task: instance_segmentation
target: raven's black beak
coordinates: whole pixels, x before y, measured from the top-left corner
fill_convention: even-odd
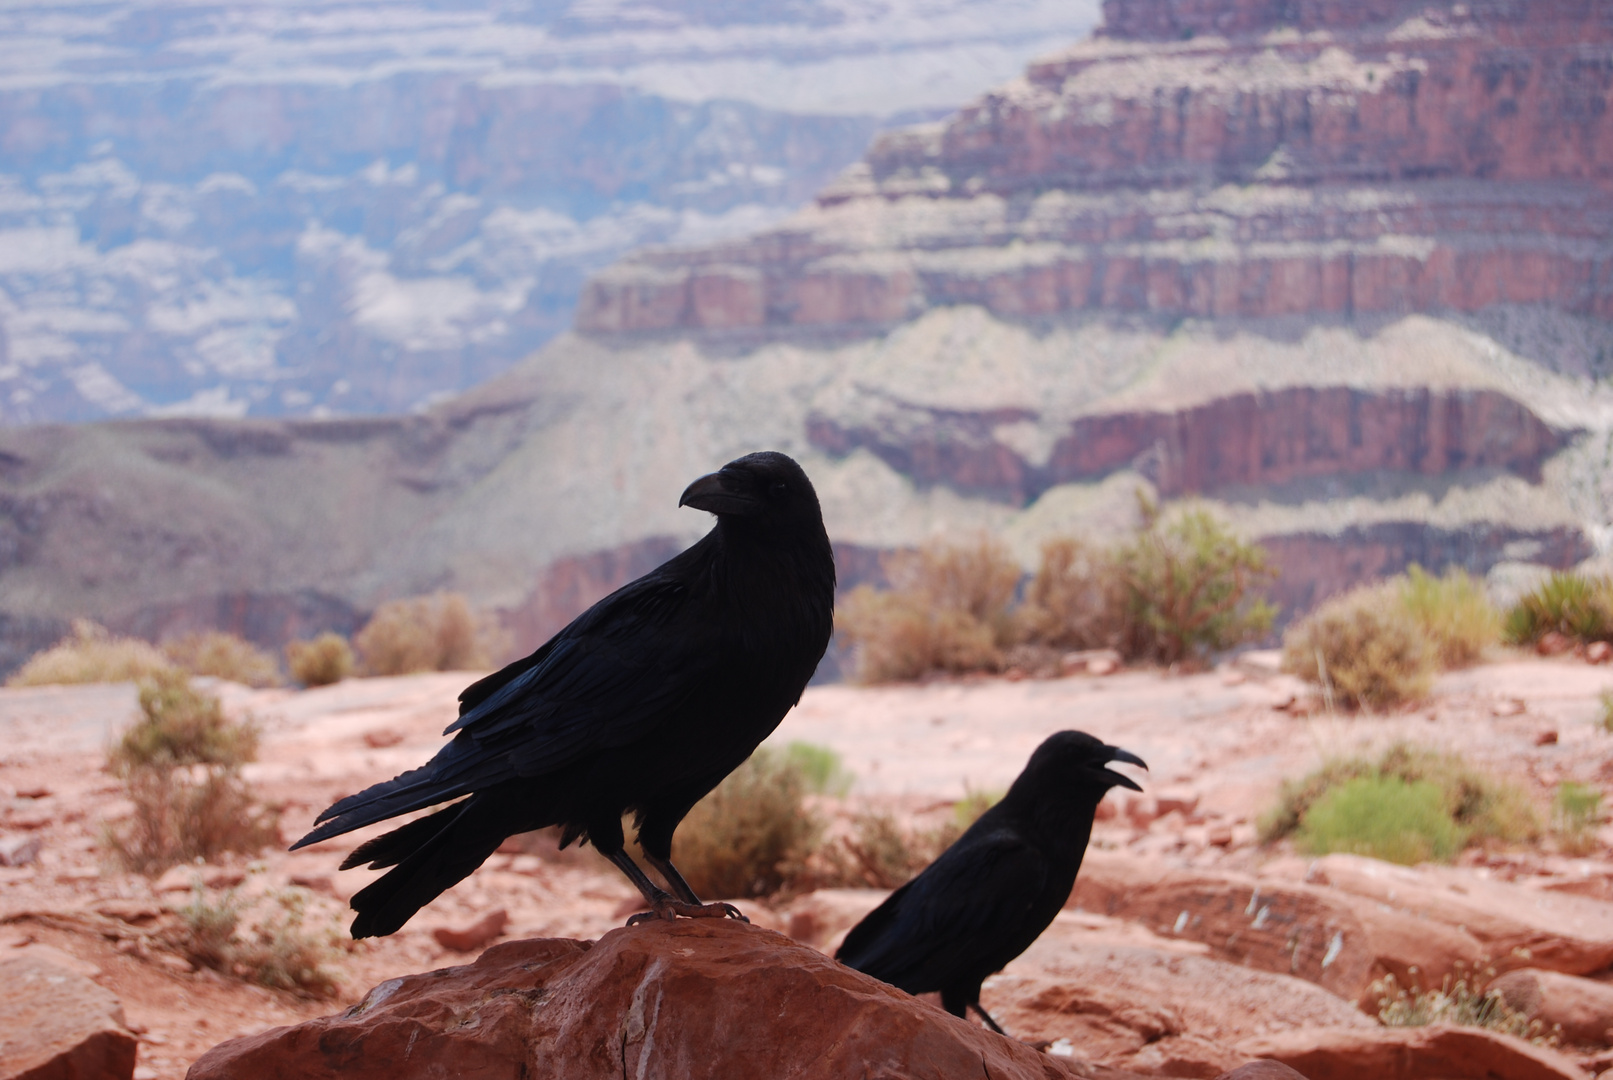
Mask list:
[[[1127,751],[1117,748],[1112,748],[1111,761],[1118,761],[1133,764],[1147,770],[1148,766],[1141,758]],[[1123,786],[1135,791],[1141,792],[1142,788],[1130,778],[1121,773],[1106,769],[1114,779],[1114,783],[1118,786]]]
[[[720,515],[750,516],[761,512],[763,506],[761,501],[733,487],[734,478],[720,471],[699,478],[686,488],[679,500],[679,507],[686,506]]]

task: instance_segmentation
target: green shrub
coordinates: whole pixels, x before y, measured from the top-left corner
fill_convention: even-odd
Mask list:
[[[1393,584],[1362,587],[1336,597],[1293,626],[1284,634],[1283,669],[1320,686],[1338,705],[1382,709],[1423,698],[1430,688],[1434,667],[1434,654],[1425,644],[1421,630],[1401,602]]]
[[[417,672],[477,669],[489,666],[489,650],[483,640],[486,636],[463,595],[439,592],[430,596],[395,600],[382,604],[353,640],[366,669],[370,675],[397,675]]]
[[[806,791],[815,794],[843,797],[850,789],[855,777],[845,769],[840,755],[831,748],[802,741],[791,741],[783,750],[784,762],[800,774]]]
[[[1552,821],[1561,848],[1569,854],[1584,855],[1599,850],[1600,844],[1594,832],[1601,819],[1601,792],[1591,787],[1570,780],[1559,784],[1554,795]]]
[[[1510,843],[1532,840],[1540,835],[1540,822],[1524,791],[1468,765],[1458,756],[1397,743],[1374,762],[1358,758],[1329,761],[1303,778],[1282,783],[1277,804],[1260,821],[1261,837],[1268,842],[1292,835],[1308,849],[1363,850],[1357,843],[1387,852],[1376,856],[1396,861],[1416,855],[1423,836],[1430,858],[1447,858],[1466,844],[1489,841]],[[1426,813],[1430,787],[1438,793],[1438,805],[1455,832],[1430,823]],[[1416,836],[1402,841],[1396,839],[1395,824],[1404,821]],[[1326,801],[1329,806],[1313,824],[1312,815]],[[1338,800],[1336,794],[1347,789],[1349,793]],[[1453,835],[1457,847],[1447,849]]]
[[[761,748],[694,807],[675,833],[672,860],[698,895],[714,900],[767,896],[778,891],[797,874],[819,842],[824,824],[803,805],[810,783],[789,756]]]
[[[355,658],[352,649],[346,639],[334,632],[327,631],[310,640],[289,642],[286,647],[287,664],[294,679],[308,688],[335,684],[350,676],[355,669]]]
[[[1605,578],[1589,578],[1575,572],[1556,572],[1532,591],[1522,596],[1506,617],[1504,629],[1506,639],[1513,644],[1532,645],[1547,633],[1554,631],[1579,642],[1613,639],[1613,583]]]
[[[1435,578],[1414,563],[1398,586],[1402,605],[1432,645],[1436,661],[1444,669],[1462,668],[1478,662],[1485,648],[1500,642],[1502,617],[1484,591],[1482,583],[1459,568],[1449,568],[1443,576]]]
[[[172,663],[154,646],[138,639],[114,636],[97,624],[87,620],[75,620],[70,635],[32,657],[6,681],[8,686],[31,686],[55,684],[77,684],[135,681],[174,669]]]
[[[837,611],[837,627],[853,650],[856,676],[860,682],[874,683],[917,678],[934,671],[957,673],[1000,670],[1003,648],[1013,642],[1017,633],[1010,607],[1022,571],[1001,544],[984,536],[966,545],[928,544],[916,551],[895,554],[885,559],[885,573],[894,585],[889,591],[860,586],[852,591]]]
[[[280,841],[275,812],[258,804],[240,775],[240,765],[255,759],[259,735],[253,725],[227,719],[216,698],[197,692],[183,675],[169,670],[143,683],[140,690],[141,717],[108,753],[108,768],[123,781],[134,811],[130,817],[103,830],[103,842],[115,861],[127,869],[150,874],[198,858],[209,861],[224,853],[252,854]]]
[[[1126,593],[1126,640],[1121,649],[1128,657],[1153,659],[1166,663],[1207,654],[1260,638],[1270,630],[1277,608],[1252,593],[1255,586],[1273,576],[1264,547],[1242,541],[1206,510],[1190,511],[1166,519],[1151,502],[1142,499],[1145,525],[1136,537],[1117,548],[1114,557]]]
[[[1398,778],[1381,776],[1355,778],[1324,793],[1303,816],[1295,841],[1302,850],[1318,855],[1342,851],[1407,865],[1433,860],[1448,861],[1464,846],[1465,836],[1446,808],[1442,790],[1428,780],[1410,783]]]
[[[166,642],[162,646],[163,653],[176,665],[191,675],[211,676],[255,687],[278,686],[283,681],[275,657],[236,635],[220,630],[189,634]]]

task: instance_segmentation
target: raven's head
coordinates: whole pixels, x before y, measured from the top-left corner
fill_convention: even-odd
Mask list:
[[[787,455],[772,450],[746,455],[695,481],[683,493],[678,504],[717,514],[720,520],[764,526],[815,526],[817,531],[823,531],[821,511],[814,488],[800,466]]]
[[[1110,763],[1123,762],[1147,769],[1146,763],[1138,756],[1079,731],[1069,730],[1056,733],[1045,740],[1033,754],[1024,771],[1024,777],[1035,775],[1044,783],[1054,782],[1054,776],[1065,783],[1079,783],[1099,798],[1111,787],[1120,786],[1141,792],[1141,787],[1130,777],[1105,767]]]

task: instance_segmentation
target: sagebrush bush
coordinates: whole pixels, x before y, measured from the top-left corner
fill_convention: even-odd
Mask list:
[[[307,687],[315,687],[335,684],[352,675],[356,665],[353,650],[345,638],[335,632],[327,631],[310,640],[289,642],[286,647],[287,666],[296,681]]]
[[[1056,538],[1043,543],[1038,570],[1027,587],[1019,615],[1022,632],[1028,640],[1058,650],[1104,648],[1119,648],[1128,643],[1127,592],[1113,552],[1073,538]]]
[[[1145,658],[1167,663],[1222,650],[1267,634],[1277,613],[1275,606],[1253,594],[1254,587],[1273,576],[1264,547],[1241,540],[1211,514],[1200,509],[1165,518],[1152,503],[1142,499],[1145,526],[1133,539],[1117,547],[1114,556],[1126,593],[1126,640],[1121,651],[1129,658]]]
[[[1567,781],[1558,785],[1554,795],[1552,811],[1552,825],[1561,849],[1571,855],[1588,855],[1601,847],[1595,828],[1600,824],[1602,795],[1594,788],[1572,781]]]
[[[1501,614],[1490,601],[1481,582],[1457,567],[1448,568],[1442,577],[1434,577],[1413,563],[1398,584],[1399,601],[1430,643],[1438,666],[1448,670],[1470,666],[1481,658],[1484,650],[1500,642],[1502,625]]]
[[[1507,614],[1504,629],[1506,639],[1513,644],[1532,645],[1549,632],[1556,632],[1580,643],[1613,639],[1613,582],[1606,578],[1593,578],[1572,572],[1555,572],[1536,588],[1524,594]]]
[[[1459,756],[1397,743],[1375,761],[1358,758],[1331,760],[1301,779],[1282,782],[1277,804],[1260,821],[1261,836],[1268,842],[1292,835],[1307,849],[1361,851],[1396,861],[1418,855],[1419,844],[1426,845],[1427,858],[1447,858],[1465,846],[1488,841],[1515,843],[1539,838],[1540,822],[1526,794],[1515,785],[1470,766]],[[1450,828],[1429,819],[1430,789],[1438,795],[1437,804]],[[1312,813],[1326,802],[1327,808],[1313,826]],[[1415,836],[1398,837],[1406,829]]]
[[[396,600],[382,604],[353,640],[368,675],[397,675],[417,672],[477,669],[489,666],[490,660],[478,622],[464,595],[440,592],[433,595]]]
[[[1001,544],[984,536],[963,546],[931,542],[918,550],[888,556],[883,565],[894,588],[883,591],[860,585],[840,604],[835,623],[852,649],[858,681],[873,683],[917,678],[934,671],[957,673],[1000,670],[1004,647],[1014,642],[1016,631],[1010,607],[1022,571]]]
[[[674,837],[673,860],[689,884],[703,898],[733,899],[766,896],[778,891],[798,872],[821,838],[824,823],[803,803],[810,785],[801,768],[787,756],[762,747],[695,806],[681,824]]]
[[[1385,709],[1423,698],[1430,688],[1436,660],[1419,627],[1400,600],[1397,588],[1391,584],[1360,587],[1330,600],[1290,628],[1284,635],[1283,669],[1323,688],[1338,705],[1351,708]]]
[[[103,842],[115,861],[127,869],[152,874],[193,859],[211,860],[224,853],[253,854],[280,841],[276,812],[259,804],[240,775],[240,766],[255,758],[259,735],[252,724],[226,718],[216,698],[197,692],[183,675],[169,670],[143,683],[140,690],[141,717],[108,752],[108,766],[123,782],[134,811],[127,819],[104,828]]]
[[[34,655],[6,681],[8,686],[30,686],[56,684],[78,684],[135,681],[173,669],[173,665],[163,653],[150,643],[137,639],[112,635],[96,623],[86,620],[74,620],[70,634],[54,645]]]
[[[162,652],[177,666],[192,675],[216,677],[255,687],[279,686],[282,679],[278,664],[272,655],[234,634],[216,630],[189,634],[162,643]]]

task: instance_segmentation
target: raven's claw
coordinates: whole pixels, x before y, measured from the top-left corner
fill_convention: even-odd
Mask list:
[[[679,916],[690,918],[732,918],[748,924],[749,920],[734,905],[723,902],[704,904],[692,904],[669,898],[656,902],[652,910],[633,914],[624,925],[631,926],[657,919],[673,921]]]

